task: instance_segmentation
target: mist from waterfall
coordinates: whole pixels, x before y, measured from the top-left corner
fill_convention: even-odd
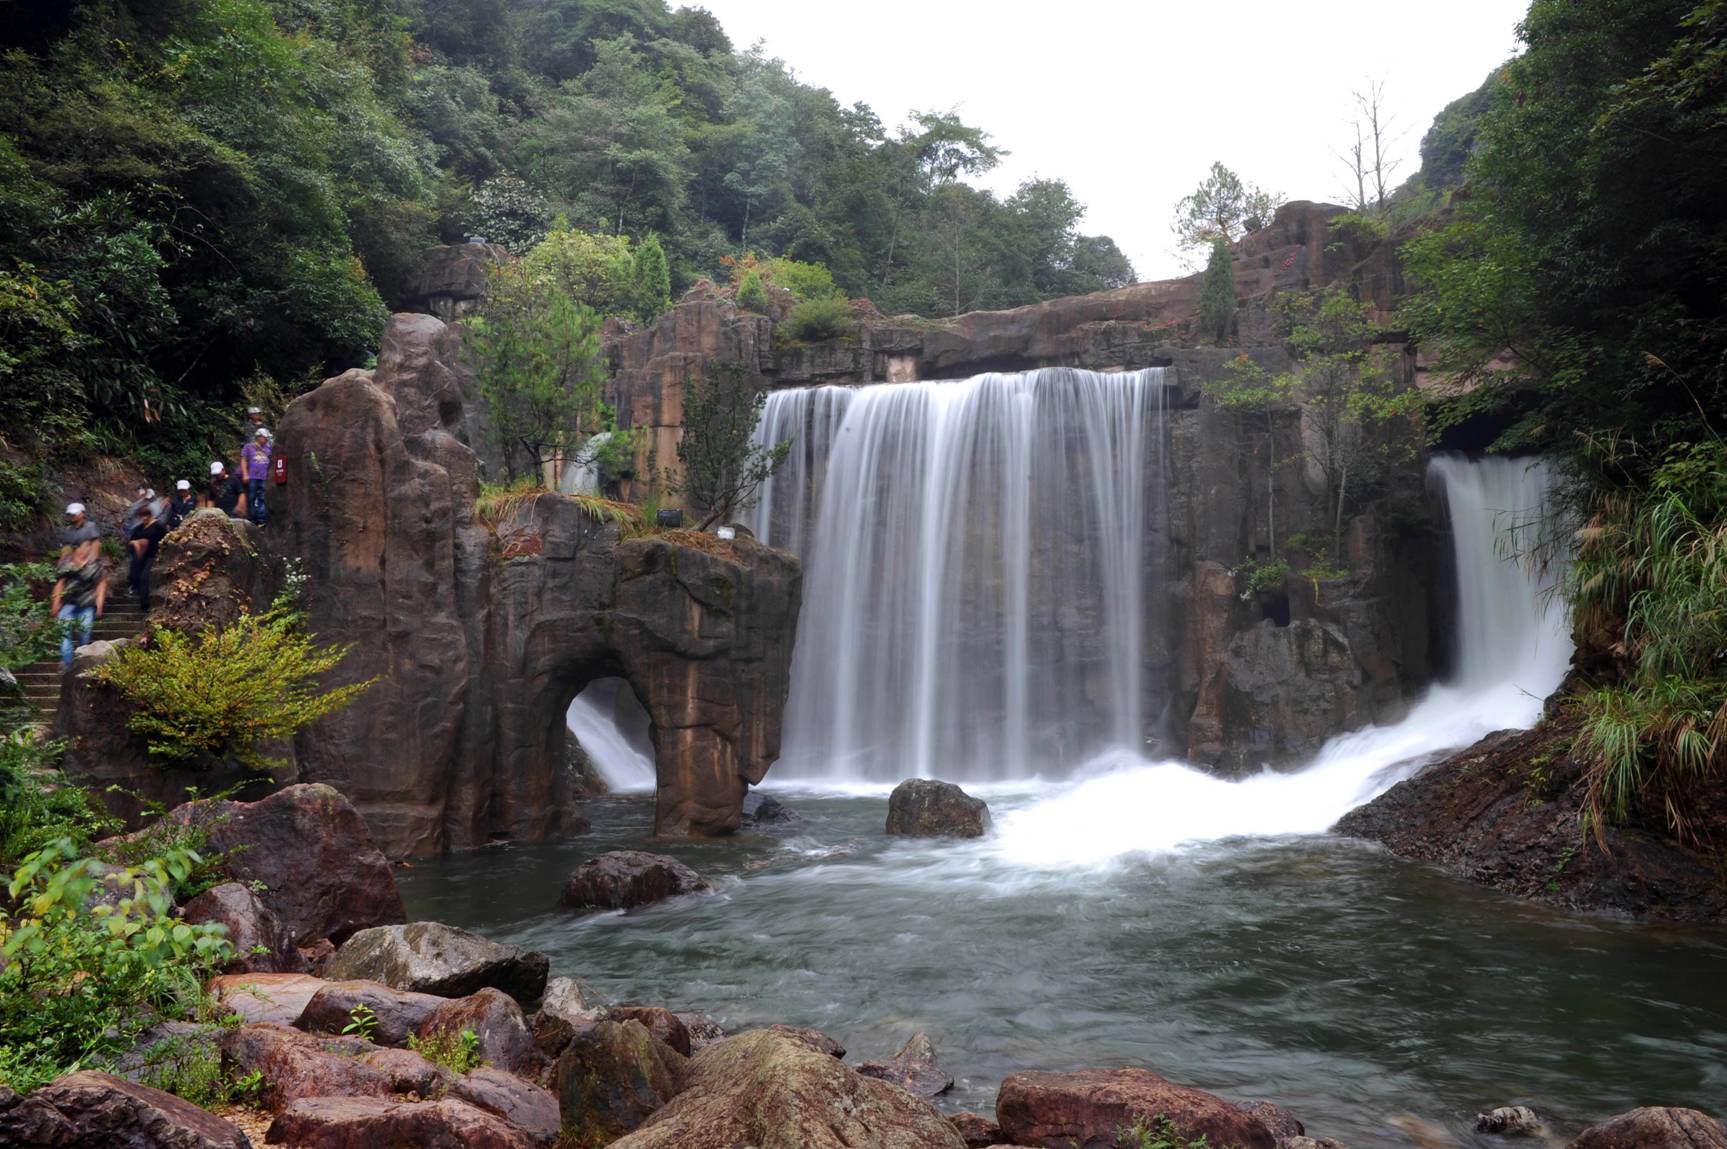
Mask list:
[[[1147,680],[1146,572],[1160,570],[1164,509],[1164,385],[1162,369],[1110,374],[1047,368],[1022,374],[986,374],[966,380],[781,391],[770,395],[755,436],[762,445],[792,439],[792,457],[766,488],[749,525],[764,541],[796,550],[805,560],[804,594],[778,778],[882,784],[917,775],[970,783],[1065,776],[1107,749],[1139,751],[1161,686]]]

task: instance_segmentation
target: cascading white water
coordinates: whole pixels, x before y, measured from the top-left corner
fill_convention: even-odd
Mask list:
[[[771,395],[756,433],[761,444],[793,439],[792,459],[764,492],[750,525],[764,541],[797,549],[807,564],[779,777],[884,782],[918,775],[970,782],[1061,775],[1108,748],[1138,750],[1146,737],[1145,572],[1158,570],[1163,510],[1163,382],[1161,369],[1112,374],[1048,368],[1023,374],[988,374],[967,380],[783,391]]]
[[[1457,667],[1452,682],[1432,688],[1400,723],[1356,731],[1330,740],[1309,767],[1289,775],[1269,771],[1232,783],[1174,762],[1148,763],[1117,755],[1093,764],[1096,776],[1048,799],[1005,814],[991,848],[1016,863],[1028,865],[1089,865],[1133,853],[1232,837],[1323,832],[1344,814],[1446,752],[1464,748],[1493,730],[1530,727],[1539,717],[1544,699],[1562,681],[1572,650],[1564,609],[1548,592],[1557,571],[1533,569],[1517,558],[1520,542],[1545,517],[1552,478],[1542,464],[1525,460],[1442,458],[1434,460],[1430,472],[1443,486],[1452,524],[1458,607]]]
[[[559,476],[558,490],[564,494],[599,494],[599,466],[596,459],[599,452],[612,436],[611,432],[601,432],[590,437],[584,444],[577,462],[564,466]]]
[[[571,702],[566,715],[566,723],[610,793],[654,792],[657,782],[657,773],[647,733],[647,716],[627,686],[617,679],[606,679],[590,684]]]

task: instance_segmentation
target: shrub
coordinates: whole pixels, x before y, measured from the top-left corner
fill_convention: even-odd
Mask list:
[[[807,300],[794,305],[782,322],[781,331],[788,339],[799,342],[814,342],[834,338],[845,332],[853,322],[849,303],[842,297]]]
[[[132,704],[128,727],[146,739],[149,754],[168,763],[200,767],[227,760],[263,772],[271,765],[261,752],[265,744],[288,737],[313,722],[348,705],[377,679],[324,690],[319,683],[344,660],[352,645],[317,648],[294,611],[275,609],[258,615],[244,614],[224,628],[209,627],[190,633],[169,629],[155,630],[148,646],[128,646],[94,671],[98,680],[116,688]]]
[[[0,669],[16,669],[49,656],[59,644],[60,628],[49,616],[43,602],[33,593],[32,583],[46,583],[54,578],[54,569],[46,563],[0,565]]]
[[[51,769],[64,744],[42,741],[29,729],[14,729],[0,734],[0,873],[8,873],[21,859],[59,839],[68,839],[80,850],[96,838],[118,828],[118,823],[92,804],[83,788],[64,783]]]
[[[1117,1133],[1116,1144],[1122,1149],[1209,1149],[1207,1137],[1203,1134],[1193,1138],[1183,1137],[1166,1116],[1159,1115],[1149,1120],[1141,1115],[1132,1124],[1121,1127]]]
[[[220,924],[189,925],[175,917],[173,888],[203,860],[191,851],[170,851],[143,864],[106,873],[98,859],[83,854],[71,839],[62,839],[24,858],[6,888],[15,911],[0,917],[0,1029],[7,1037],[0,1049],[0,1081],[22,1091],[131,1047],[138,1034],[159,1020],[192,1016],[202,1003],[201,980],[231,959],[232,949]]]
[[[458,1033],[449,1031],[435,1032],[426,1036],[409,1035],[408,1048],[434,1063],[445,1067],[458,1074],[465,1074],[481,1065],[478,1034],[472,1029],[464,1029]]]
[[[769,309],[769,302],[762,279],[758,272],[751,270],[744,275],[738,283],[735,297],[737,305],[746,310],[765,315]]]
[[[47,501],[47,494],[39,474],[0,459],[0,531],[20,531],[27,528],[40,517]]]
[[[843,298],[844,294],[836,283],[830,270],[824,264],[805,262],[783,257],[775,257],[759,263],[756,268],[762,279],[776,287],[790,291],[796,300],[801,301],[837,298]]]

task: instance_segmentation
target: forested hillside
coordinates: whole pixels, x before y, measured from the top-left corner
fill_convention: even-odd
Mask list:
[[[0,397],[5,445],[36,457],[120,450],[178,474],[216,416],[250,399],[269,407],[322,373],[365,361],[425,245],[477,235],[525,251],[561,217],[576,230],[663,242],[676,291],[751,251],[826,265],[842,291],[889,311],[935,314],[1014,305],[1129,283],[1134,273],[1112,240],[1077,233],[1082,208],[1060,180],[1030,181],[1004,200],[962,181],[990,169],[1002,153],[989,133],[944,112],[923,112],[901,127],[799,81],[788,64],[734,46],[711,14],[647,0],[25,0],[0,6]],[[0,504],[22,507],[30,478],[10,462],[0,468]]]

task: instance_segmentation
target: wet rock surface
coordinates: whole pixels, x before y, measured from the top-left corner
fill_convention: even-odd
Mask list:
[[[921,837],[979,837],[988,831],[990,822],[987,804],[983,800],[972,797],[952,783],[926,779],[909,779],[898,784],[890,795],[886,829],[887,834]]]
[[[934,1108],[893,1085],[860,1075],[838,1060],[773,1030],[758,1030],[717,1042],[690,1060],[683,1090],[632,1134],[616,1143],[616,1149],[726,1149],[747,1144],[763,1149],[836,1149],[866,1145],[882,1149],[964,1149],[960,1133]]]
[[[566,881],[560,903],[564,908],[583,910],[628,909],[677,896],[708,891],[712,886],[694,870],[673,858],[637,851],[613,851],[594,858],[578,867]]]
[[[476,1036],[479,1055],[484,1062],[513,1073],[534,1074],[544,1069],[549,1060],[537,1048],[518,1003],[495,988],[485,987],[467,996],[447,1001],[420,1025],[417,1036],[424,1039],[460,1040],[464,1033],[471,1032]]]
[[[1611,1118],[1586,1129],[1570,1142],[1568,1149],[1727,1149],[1727,1126],[1709,1115],[1693,1109],[1660,1107],[1643,1107]]]
[[[933,1044],[926,1035],[919,1033],[912,1036],[892,1058],[882,1061],[860,1063],[855,1069],[862,1075],[888,1081],[919,1097],[932,1098],[953,1088],[954,1080],[937,1062]]]
[[[1063,1073],[1033,1072],[1012,1074],[1001,1083],[996,1117],[1009,1142],[1030,1145],[1069,1145],[1076,1149],[1115,1149],[1117,1132],[1139,1120],[1167,1119],[1173,1133],[1184,1141],[1204,1137],[1211,1145],[1231,1145],[1243,1149],[1275,1149],[1277,1139],[1260,1119],[1239,1106],[1207,1092],[1171,1081],[1144,1069],[1089,1069]]]
[[[1486,1113],[1478,1114],[1475,1127],[1478,1132],[1508,1137],[1521,1137],[1540,1136],[1544,1131],[1544,1124],[1533,1110],[1526,1106],[1509,1106],[1496,1108]]]
[[[173,1095],[105,1073],[82,1071],[61,1078],[25,1096],[0,1085],[0,1143],[11,1149],[250,1149],[250,1141],[236,1126]]]
[[[448,1003],[448,999],[436,995],[399,990],[381,983],[367,980],[329,981],[317,989],[292,1024],[297,1028],[316,1033],[340,1034],[351,1024],[357,1011],[367,1011],[377,1024],[368,1036],[378,1045],[404,1046],[407,1039]]]
[[[576,1036],[560,1056],[553,1073],[563,1125],[578,1137],[603,1144],[637,1128],[683,1088],[686,1058],[651,1036],[647,1029],[635,1021],[603,1021]]]
[[[608,1015],[609,1019],[618,1022],[635,1021],[646,1027],[651,1035],[686,1057],[692,1053],[692,1037],[682,1019],[670,1011],[661,1007],[620,1005],[612,1007]]]
[[[472,932],[430,921],[365,929],[344,942],[324,971],[330,980],[370,979],[398,989],[449,997],[462,997],[488,986],[499,989],[523,1003],[538,1000],[546,986],[550,960],[544,954],[493,942]]]
[[[743,823],[746,828],[770,832],[788,830],[800,824],[802,820],[797,813],[773,797],[752,790],[745,798],[742,809]]]
[[[290,1026],[299,1018],[309,1002],[327,984],[323,979],[307,974],[275,973],[219,975],[207,983],[207,990],[221,1006],[249,1022],[268,1022]]]

